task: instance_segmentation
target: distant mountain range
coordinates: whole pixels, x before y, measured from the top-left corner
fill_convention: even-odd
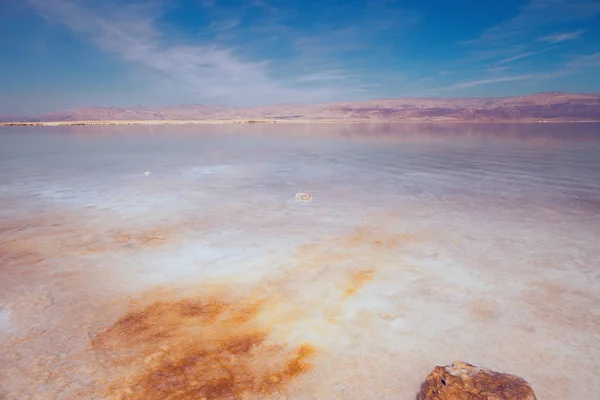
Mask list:
[[[487,122],[518,121],[600,121],[600,95],[592,94],[574,94],[559,92],[551,92],[516,97],[494,98],[398,98],[362,101],[342,102],[318,105],[280,105],[240,108],[220,106],[194,105],[173,106],[156,108],[138,107],[125,108],[107,107],[96,107],[82,108],[46,114],[34,117],[1,117],[0,121],[6,122],[15,121],[31,122],[54,121],[135,121],[150,120],[154,121],[251,120],[309,120],[313,121],[326,120],[357,120],[397,122],[406,121],[446,121],[450,122],[473,121]]]

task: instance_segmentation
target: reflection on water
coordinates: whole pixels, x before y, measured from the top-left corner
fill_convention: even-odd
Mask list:
[[[414,399],[421,382],[434,365],[461,360],[520,375],[530,381],[541,399],[593,398],[600,388],[594,373],[600,353],[600,264],[600,124],[283,124],[185,126],[14,128],[0,129],[0,359],[5,368],[0,380],[6,398],[110,398],[137,399],[180,394],[180,398],[351,398]],[[203,370],[216,364],[229,366],[231,374],[213,368],[201,379],[192,379],[183,372]],[[295,201],[297,192],[311,193],[312,202]],[[227,336],[242,347],[228,346]]]
[[[503,198],[533,202],[569,202],[574,207],[597,207],[600,189],[600,163],[596,161],[600,148],[600,128],[598,124],[492,124],[488,125],[394,124],[341,124],[321,125],[283,124],[251,125],[116,127],[75,127],[36,129],[7,129],[2,135],[0,175],[4,195],[49,197],[55,200],[93,201],[92,196],[115,199],[123,191],[154,189],[170,191],[164,200],[175,206],[174,192],[184,202],[184,192],[198,192],[187,184],[198,176],[217,175],[233,179],[247,187],[263,187],[281,193],[302,188],[355,196],[361,187],[364,195],[387,203],[392,195],[442,197],[462,195],[466,197],[475,196],[489,202]],[[155,176],[170,177],[158,183],[140,179],[139,173],[149,170]],[[215,190],[227,187],[222,180],[208,182]]]

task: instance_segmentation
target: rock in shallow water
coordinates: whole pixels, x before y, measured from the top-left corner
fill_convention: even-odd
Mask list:
[[[452,365],[444,367],[438,366],[429,374],[419,393],[418,400],[537,400],[534,392],[530,385],[524,380],[517,376],[497,372],[456,361]]]

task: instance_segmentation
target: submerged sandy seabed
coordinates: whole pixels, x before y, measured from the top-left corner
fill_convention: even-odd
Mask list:
[[[596,373],[600,364],[600,166],[593,156],[600,150],[595,130],[569,140],[550,132],[525,132],[525,136],[467,135],[456,130],[441,136],[427,131],[390,140],[343,140],[344,135],[274,137],[277,128],[254,135],[217,135],[213,132],[168,136],[169,130],[104,138],[82,128],[74,135],[56,135],[56,131],[40,130],[30,136],[1,130],[0,291],[0,399],[255,399],[414,399],[425,376],[435,365],[460,360],[519,375],[530,382],[541,399],[594,399],[600,391]],[[296,191],[312,193],[312,202],[294,201]],[[371,127],[378,133],[390,127]]]

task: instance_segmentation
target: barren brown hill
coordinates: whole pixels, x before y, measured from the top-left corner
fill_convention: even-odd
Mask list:
[[[497,121],[600,121],[600,95],[592,94],[574,94],[558,92],[551,92],[524,96],[500,98],[399,98],[335,103],[316,105],[281,105],[241,108],[218,106],[196,105],[174,106],[157,108],[137,107],[129,108],[101,107],[81,108],[26,118],[6,117],[0,120],[33,122],[42,121],[136,121],[145,120],[162,121],[166,120],[179,121],[272,119],[281,120],[340,120],[405,121],[447,121],[451,122],[468,121],[492,122]]]

